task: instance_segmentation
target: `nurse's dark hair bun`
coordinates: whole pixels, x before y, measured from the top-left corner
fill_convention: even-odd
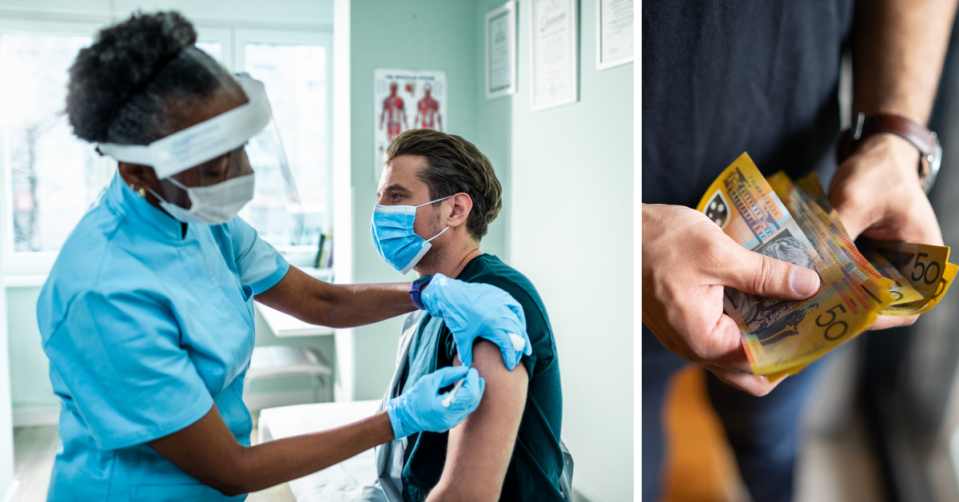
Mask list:
[[[145,144],[162,137],[171,120],[163,106],[169,97],[189,98],[211,94],[225,75],[230,75],[206,54],[195,48],[197,34],[191,23],[178,12],[161,12],[146,14],[138,12],[125,21],[101,30],[92,45],[81,50],[70,69],[66,109],[69,121],[77,137],[88,141],[133,144]]]

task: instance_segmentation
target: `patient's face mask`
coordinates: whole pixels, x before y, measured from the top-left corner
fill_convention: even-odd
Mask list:
[[[415,206],[411,205],[386,205],[376,204],[372,220],[372,234],[375,245],[382,259],[402,274],[409,272],[422,258],[432,246],[431,242],[448,230],[449,226],[428,240],[424,239],[415,233],[414,228],[417,208],[453,197],[449,196]]]
[[[147,145],[99,144],[98,151],[119,161],[151,166],[160,180],[163,194],[150,190],[159,200],[159,205],[174,218],[185,223],[214,225],[229,222],[255,196],[255,170],[281,173],[284,187],[269,186],[269,197],[299,204],[299,200],[272,115],[263,84],[245,75],[240,75],[237,81],[247,98],[248,102]]]

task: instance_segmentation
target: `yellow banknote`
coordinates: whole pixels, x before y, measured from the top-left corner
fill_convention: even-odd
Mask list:
[[[912,286],[910,282],[900,273],[898,269],[889,262],[884,256],[874,249],[867,248],[862,251],[864,255],[878,272],[893,281],[894,285],[889,288],[890,293],[893,295],[894,299],[890,307],[919,301],[923,299],[924,295]],[[889,315],[886,308],[880,315]]]
[[[914,288],[922,294],[923,298],[914,302],[894,304],[881,314],[903,316],[916,315],[927,311],[937,304],[939,300],[948,290],[956,274],[957,266],[948,263],[950,248],[946,246],[938,246],[926,244],[882,241],[875,240],[867,243],[891,263],[910,284]]]
[[[816,270],[822,279],[820,291],[811,299],[795,302],[758,297],[729,288],[725,288],[724,301],[725,312],[736,321],[742,334],[744,347],[755,374],[781,374],[796,371],[862,331],[874,321],[879,310],[892,302],[892,295],[860,269],[859,264],[845,256],[833,257],[835,253],[842,255],[841,246],[829,240],[819,244],[819,251],[747,155],[743,154],[715,180],[697,207],[720,226],[726,234],[748,249],[762,254]],[[802,213],[796,213],[804,224],[823,224]],[[843,257],[845,265],[839,263]]]

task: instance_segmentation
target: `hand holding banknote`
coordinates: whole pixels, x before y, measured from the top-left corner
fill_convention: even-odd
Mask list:
[[[865,138],[855,152],[842,163],[833,179],[829,192],[829,198],[852,241],[861,236],[885,241],[923,243],[942,246],[943,241],[936,216],[920,184],[917,169],[918,154],[915,146],[904,139],[890,134],[881,134]],[[880,315],[869,329],[881,329],[912,324],[919,316],[895,317]]]
[[[745,249],[742,244],[735,241],[703,213],[681,206],[643,204],[642,268],[643,276],[643,322],[667,349],[711,371],[724,381],[753,395],[766,395],[779,382],[770,382],[765,377],[754,375],[744,350],[737,322],[724,313],[724,288],[728,287],[758,296],[789,300],[803,300],[815,294],[820,288],[819,274],[811,270]]]

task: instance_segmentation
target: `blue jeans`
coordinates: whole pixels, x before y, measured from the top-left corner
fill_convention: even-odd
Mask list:
[[[822,365],[820,360],[784,381],[765,397],[757,398],[722,383],[712,373],[707,371],[707,394],[724,426],[727,437],[736,457],[744,482],[754,500],[758,502],[790,502],[793,497],[795,463],[799,448],[799,428],[803,408]],[[642,437],[642,501],[657,502],[660,490],[665,445],[662,432],[663,403],[669,378],[679,369],[690,363],[665,349],[644,324],[643,328]]]

